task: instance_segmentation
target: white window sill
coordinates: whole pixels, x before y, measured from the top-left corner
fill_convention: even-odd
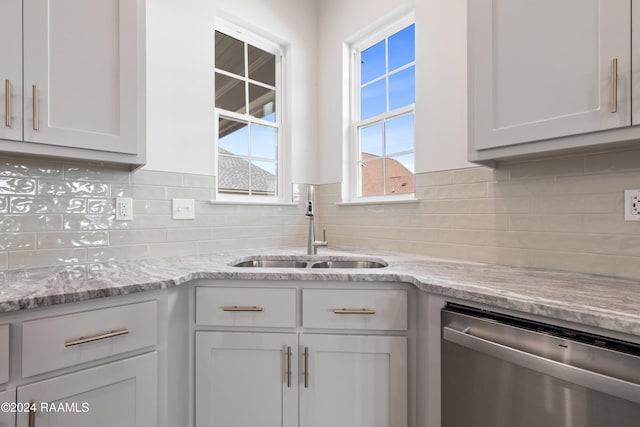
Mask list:
[[[346,202],[340,202],[336,203],[336,206],[351,206],[366,205],[399,204],[415,204],[420,202],[418,199],[413,198],[409,199],[398,199],[392,200],[394,199],[384,200],[379,199],[377,200],[358,200]]]
[[[300,202],[294,202],[272,201],[245,201],[237,200],[239,201],[231,200],[210,200],[206,203],[213,205],[244,205],[251,206],[249,205],[260,206],[298,206]]]

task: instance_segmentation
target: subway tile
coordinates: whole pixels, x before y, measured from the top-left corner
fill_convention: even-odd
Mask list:
[[[438,195],[438,187],[433,186],[435,187],[416,187],[415,191],[415,195],[417,199],[422,200],[432,200],[437,199]]]
[[[593,214],[583,215],[582,219],[584,232],[592,233],[611,234],[627,234],[640,233],[640,222],[632,222],[624,221],[622,214]]]
[[[10,197],[10,212],[13,214],[41,214],[50,213],[54,214],[71,213],[87,213],[87,200],[82,198],[64,198],[32,197]]]
[[[207,189],[203,188],[190,188],[168,187],[166,191],[167,191],[166,199],[183,198],[201,200],[213,200],[215,197],[215,188],[209,188]]]
[[[585,194],[543,195],[532,196],[530,204],[532,213],[583,213],[587,214],[592,213],[623,213],[623,192],[617,192],[615,193]]]
[[[457,184],[486,182],[507,180],[509,177],[509,168],[500,168],[477,167],[473,168],[460,169],[453,171],[453,183]]]
[[[618,171],[630,169],[640,169],[640,150],[629,150],[625,151],[618,151],[585,156],[585,169],[587,173],[596,173],[612,171]]]
[[[162,243],[158,244],[149,244],[149,257],[167,257],[184,256],[195,255],[199,253],[198,246],[191,243]]]
[[[130,228],[132,221],[115,221],[115,214],[99,214],[97,215],[65,215],[63,222],[63,229],[69,231],[95,231],[112,229],[117,229]]]
[[[133,211],[134,209],[134,215],[138,214],[155,215],[163,214],[168,216],[172,216],[172,202],[168,200],[134,200]],[[196,213],[199,214],[197,207],[196,208]]]
[[[87,208],[85,213],[92,214],[115,214],[115,201],[112,197],[108,199],[92,199],[86,200]]]
[[[100,231],[94,232],[90,231],[82,232],[66,232],[44,233],[38,233],[37,238],[37,247],[40,249],[67,248],[101,246],[107,246],[109,243],[108,236],[108,232],[104,231]]]
[[[7,270],[8,268],[8,252],[0,252],[0,271],[3,270]],[[2,276],[0,276],[0,285],[2,282]]]
[[[0,251],[11,251],[20,250],[35,249],[36,235],[35,233],[2,233],[0,236]]]
[[[38,194],[42,196],[61,197],[109,197],[109,186],[105,183],[90,182],[70,181],[50,181],[40,180],[38,184]]]
[[[580,232],[582,229],[582,216],[573,214],[561,215],[546,215],[524,214],[515,214],[509,216],[509,230],[534,231],[546,231],[569,232]]]
[[[43,231],[58,231],[62,229],[62,215],[2,215],[0,218],[0,233],[36,232]]]
[[[527,197],[511,197],[509,198],[492,198],[472,199],[468,200],[468,211],[471,213],[482,213],[486,214],[493,213],[526,213],[530,211],[530,199]]]
[[[450,171],[441,171],[435,172],[421,173],[416,175],[416,187],[435,186],[453,184],[454,171],[448,170]]]
[[[509,169],[509,176],[510,180],[528,179],[534,178],[564,175],[572,175],[584,173],[585,161],[583,157],[568,157],[564,158],[559,158],[531,161],[520,163],[512,163],[508,165]]]
[[[640,185],[640,171],[636,172],[625,172],[605,174],[593,174],[581,176],[565,177],[558,177],[556,184],[556,194],[587,194],[604,193],[621,192],[625,189],[636,188]]]
[[[490,230],[506,230],[509,226],[509,216],[502,214],[470,214],[468,215],[452,215],[453,228],[473,229]]]
[[[9,198],[6,196],[0,196],[0,213],[8,213],[9,209]]]
[[[423,213],[465,213],[469,211],[469,200],[422,200],[420,204],[420,211]]]
[[[111,195],[113,198],[118,197],[130,197],[141,200],[166,200],[166,187],[143,185],[125,185],[111,184]]]
[[[505,181],[491,182],[487,183],[487,194],[490,198],[513,197],[525,196],[541,194],[551,194],[554,192],[555,178],[547,178],[543,179],[536,179],[516,181]]]
[[[182,177],[182,186],[186,187],[201,188],[214,189],[216,184],[215,180],[215,176],[211,175],[184,174]]]
[[[446,185],[438,187],[438,192],[437,199],[458,199],[479,198],[487,196],[487,183],[473,183],[471,184],[460,184]]]
[[[87,249],[87,258],[88,262],[98,263],[134,259],[143,259],[149,257],[148,245],[145,244],[141,245],[113,246],[108,247],[90,248]]]
[[[37,180],[28,178],[8,178],[0,177],[0,194],[16,194],[31,195],[36,194],[37,188]]]
[[[63,166],[62,162],[48,161],[40,159],[14,158],[3,158],[0,162],[0,177],[11,177],[36,178],[45,177],[49,179],[63,179]]]
[[[86,251],[83,247],[82,249],[62,249],[23,251],[9,252],[9,269],[18,269],[44,267],[82,264],[87,262]]]
[[[178,187],[182,186],[182,174],[148,170],[139,170],[131,174],[131,183],[138,185],[148,185],[171,186]]]
[[[119,168],[77,164],[65,164],[64,171],[65,180],[72,181],[98,181],[102,183],[130,183],[130,173],[128,170]]]
[[[214,233],[213,229],[209,228],[179,228],[175,229],[166,229],[166,241],[171,242],[207,240],[211,240]]]
[[[163,229],[148,229],[144,230],[109,230],[109,239],[110,245],[117,246],[124,246],[141,244],[146,243],[158,243],[167,241],[167,234],[169,230]]]

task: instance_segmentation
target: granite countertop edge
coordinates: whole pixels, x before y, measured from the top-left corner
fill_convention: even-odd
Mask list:
[[[640,336],[640,282],[626,279],[569,272],[515,267],[435,258],[409,254],[398,254],[367,250],[326,250],[316,257],[304,255],[304,248],[276,248],[253,250],[238,250],[215,254],[160,258],[8,271],[0,272],[0,312],[9,312],[52,305],[175,287],[198,279],[225,280],[282,280],[339,282],[344,281],[371,282],[402,282],[415,285],[418,289],[438,295],[566,321],[633,335]],[[354,258],[372,260],[382,259],[388,263],[386,268],[356,269],[241,268],[230,266],[253,256],[282,259],[332,260]]]

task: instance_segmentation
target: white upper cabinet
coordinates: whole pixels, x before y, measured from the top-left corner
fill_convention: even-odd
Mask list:
[[[10,0],[1,2],[0,9],[9,7],[12,18],[8,28],[3,24],[0,30],[0,47],[2,51],[9,50],[4,44],[11,44],[9,60],[0,63],[3,92],[5,84],[4,69],[21,77],[13,85],[14,134],[0,133],[0,138],[22,142],[0,141],[0,151],[45,155],[136,164],[144,163],[146,133],[145,102],[145,0]],[[5,20],[5,12],[1,12],[0,22]]]
[[[1,116],[0,129],[0,139],[23,140],[22,125],[22,0],[2,0],[0,4],[0,91],[1,98],[0,107]]]
[[[631,0],[473,0],[468,2],[469,86],[469,132],[471,160],[476,160],[474,152],[631,126]],[[569,148],[585,144],[576,140],[556,146],[529,148],[516,152],[499,152],[501,157],[545,150]]]

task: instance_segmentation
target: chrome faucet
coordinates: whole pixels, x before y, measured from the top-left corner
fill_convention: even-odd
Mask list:
[[[321,241],[316,240],[314,219],[315,215],[315,189],[313,185],[309,185],[308,190],[307,202],[305,215],[309,218],[309,228],[307,250],[307,255],[317,255],[317,246],[327,247],[328,243],[326,240],[326,230],[323,230],[323,240]]]

